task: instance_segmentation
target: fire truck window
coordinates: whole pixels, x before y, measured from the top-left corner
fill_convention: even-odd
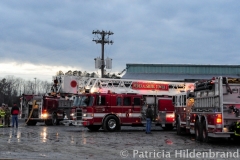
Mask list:
[[[179,96],[178,99],[178,106],[182,105],[181,104],[181,96]]]
[[[122,98],[121,97],[117,97],[117,106],[121,106],[121,104]]]
[[[96,100],[97,105],[106,105],[106,97],[104,96],[97,96],[97,102]],[[100,98],[100,99],[99,100],[99,98]]]
[[[92,95],[90,98],[89,106],[92,106],[94,102],[94,97]]]
[[[80,97],[79,99],[79,97],[75,97],[73,102],[73,106],[79,106]]]
[[[175,97],[174,95],[172,100],[173,106],[175,103]]]
[[[140,100],[140,98],[134,98],[134,105],[140,106],[141,105]]]
[[[131,97],[124,97],[123,101],[123,105],[126,106],[132,105],[131,104]]]
[[[81,107],[82,106],[89,106],[89,98],[86,96],[85,95],[82,99]]]
[[[101,104],[99,105],[106,105],[106,97],[105,96],[101,96]]]

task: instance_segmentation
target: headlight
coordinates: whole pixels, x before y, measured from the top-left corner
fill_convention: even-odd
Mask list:
[[[84,112],[83,117],[93,117],[93,113],[85,113]]]
[[[74,116],[76,114],[72,113],[71,112],[70,116]]]
[[[47,112],[46,114],[45,112],[43,115],[42,113],[42,118],[47,118],[48,116]]]

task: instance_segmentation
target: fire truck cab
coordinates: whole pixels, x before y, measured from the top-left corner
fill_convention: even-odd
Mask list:
[[[102,127],[106,131],[113,131],[120,130],[121,126],[125,125],[126,126],[143,126],[142,122],[144,117],[143,106],[143,99],[142,95],[126,94],[104,93],[96,93],[94,94],[87,94],[83,95],[79,98],[82,108],[77,111],[78,118],[82,119],[82,125],[90,130],[95,131],[99,130]],[[82,112],[83,113],[79,113],[79,111]]]
[[[176,117],[176,122],[177,134],[181,134],[185,132],[188,132],[195,135],[195,140],[201,141],[208,142],[210,138],[218,137],[223,138],[227,138],[231,137],[240,136],[240,116],[239,112],[240,106],[240,79],[225,77],[214,77],[213,79],[205,81],[195,83],[195,87],[193,91],[189,91],[184,93],[175,95],[174,98],[174,102]]]

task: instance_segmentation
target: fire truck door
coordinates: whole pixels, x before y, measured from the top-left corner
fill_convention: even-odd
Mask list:
[[[110,100],[109,96],[103,95],[101,95],[97,97],[97,99],[96,112],[111,113],[112,111],[111,107]]]
[[[165,123],[172,122],[174,121],[173,117],[174,111],[174,107],[172,101],[172,99],[159,99],[158,102],[158,106],[159,116],[158,118],[160,123],[161,123],[164,127]]]
[[[130,96],[125,96],[127,97],[123,97],[122,112],[121,116],[122,118],[122,123],[130,123],[128,124],[132,123],[131,117],[133,109],[132,102],[132,100]]]

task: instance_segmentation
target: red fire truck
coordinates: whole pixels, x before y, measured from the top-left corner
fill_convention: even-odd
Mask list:
[[[36,125],[37,122],[45,122],[46,125],[55,125],[59,124],[59,122],[63,121],[66,116],[70,117],[71,121],[71,117],[70,112],[72,108],[74,99],[75,98],[78,91],[78,77],[76,76],[60,75],[61,76],[56,76],[52,79],[54,83],[51,90],[53,92],[43,96],[41,95],[25,95],[23,94],[21,98],[21,107],[22,113],[21,117],[25,119],[27,125]]]
[[[70,113],[70,110],[72,106],[72,102],[74,102],[70,99],[66,99],[59,96],[48,96],[28,95],[22,95],[22,115],[27,125],[36,125],[37,122],[45,122],[46,125],[58,125],[60,121],[64,119],[65,114]]]
[[[176,122],[177,134],[181,134],[185,132],[188,132],[195,135],[196,140],[205,142],[209,141],[209,137],[223,137],[240,136],[240,117],[239,113],[240,105],[240,79],[224,77],[216,77],[212,79],[205,81],[195,83],[195,89],[184,93],[178,94],[174,97],[174,103],[176,115]]]
[[[123,125],[135,126],[137,125],[142,127],[145,123],[145,111],[148,105],[153,106],[154,114],[154,118],[153,122],[157,125],[159,125],[163,128],[169,130],[173,128],[175,120],[175,116],[174,107],[172,101],[172,96],[178,93],[188,90],[193,87],[193,83],[176,82],[156,81],[133,80],[125,79],[113,79],[95,78],[91,78],[87,83],[82,91],[85,93],[79,95],[75,100],[78,107],[72,110],[73,118],[73,125],[82,125],[86,127],[90,130],[97,130],[102,127],[105,131],[114,131],[118,129]],[[87,105],[82,102],[86,99],[90,99],[91,103]],[[82,106],[83,103],[86,106]]]

